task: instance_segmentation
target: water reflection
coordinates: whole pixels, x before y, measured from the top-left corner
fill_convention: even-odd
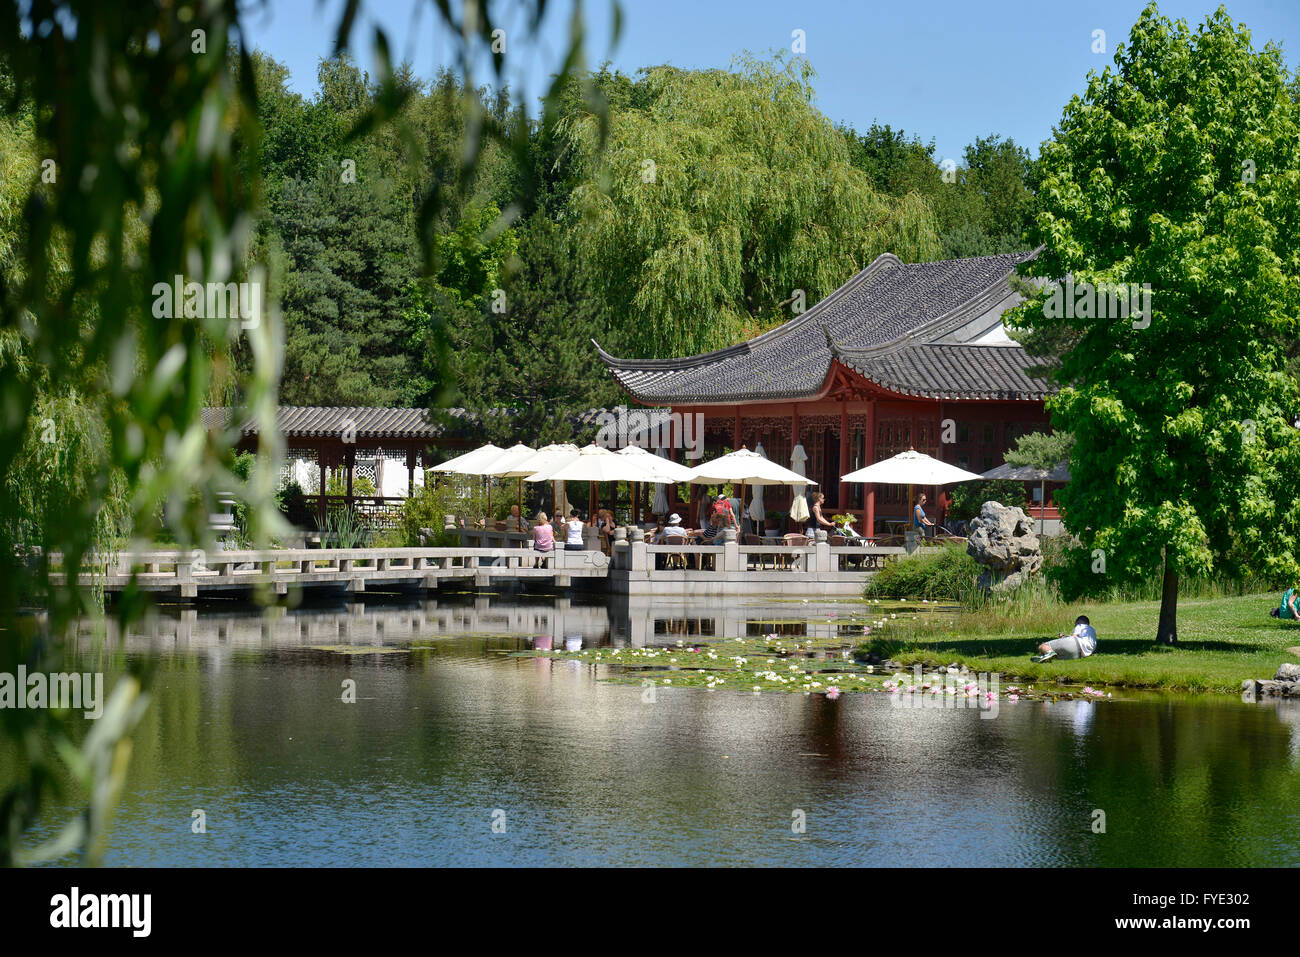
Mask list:
[[[886,695],[812,696],[659,688],[652,702],[638,688],[601,682],[603,665],[508,656],[521,648],[675,643],[682,636],[784,633],[832,636],[853,609],[848,603],[678,602],[611,603],[579,597],[445,595],[425,600],[308,607],[264,615],[236,608],[168,612],[107,642],[154,662],[153,704],[141,728],[109,859],[110,864],[496,864],[1213,865],[1300,864],[1300,709],[1292,702],[1247,706],[1232,698],[1129,696],[1111,702],[1003,702],[996,720],[982,720],[977,710],[896,708]],[[207,812],[209,834],[190,834],[191,811]],[[357,703],[343,704],[339,690],[346,679],[356,683]],[[490,830],[494,810],[506,812],[507,833]],[[806,833],[791,830],[795,811],[806,814]],[[83,654],[98,654],[97,640],[86,634]],[[1105,812],[1106,832],[1092,830],[1097,810]]]

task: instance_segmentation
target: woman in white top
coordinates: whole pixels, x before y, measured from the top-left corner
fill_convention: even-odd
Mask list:
[[[583,550],[584,546],[583,531],[584,527],[576,508],[570,511],[570,518],[566,525],[566,535],[565,550]]]

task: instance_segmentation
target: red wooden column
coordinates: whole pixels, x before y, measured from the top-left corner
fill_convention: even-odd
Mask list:
[[[742,432],[741,417],[741,407],[738,403],[735,407],[733,434],[733,451],[741,449],[741,436]]]
[[[876,403],[873,399],[868,405],[866,419],[864,461],[867,466],[875,463]],[[865,506],[866,514],[864,535],[869,538],[874,538],[874,505],[875,483],[868,483],[865,490]]]
[[[841,404],[839,452],[839,467],[841,475],[849,471],[848,464],[849,447],[847,401],[842,399]],[[846,514],[848,506],[848,483],[840,481],[837,501],[838,511]]]

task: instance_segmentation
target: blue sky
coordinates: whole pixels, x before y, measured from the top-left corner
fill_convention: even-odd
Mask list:
[[[804,30],[807,56],[817,71],[818,107],[833,120],[865,129],[874,119],[936,141],[936,157],[960,159],[962,148],[977,136],[1000,132],[1036,152],[1072,95],[1083,90],[1087,72],[1111,63],[1116,42],[1124,41],[1146,0],[1089,0],[1072,4],[1058,0],[873,0],[795,3],[772,0],[624,0],[621,41],[610,49],[610,0],[584,3],[590,62],[608,59],[625,72],[664,63],[686,68],[725,68],[737,52],[790,48],[793,30]],[[331,51],[342,0],[270,0],[266,8],[252,6],[245,19],[253,43],[290,67],[294,88],[307,96],[315,92],[317,60]],[[365,0],[353,44],[363,68],[370,63],[370,23],[386,27],[395,59],[410,59],[421,76],[430,77],[448,58],[448,48],[434,33],[429,0]],[[523,23],[501,15],[497,20],[507,31],[507,53],[519,57],[511,85],[532,100],[540,94],[563,49],[572,0],[552,0],[539,43],[524,46]],[[1271,39],[1281,44],[1293,69],[1300,54],[1300,0],[1235,0],[1225,5],[1234,19],[1247,24],[1258,47]],[[1197,24],[1219,4],[1210,0],[1163,0],[1161,13]],[[1106,54],[1092,53],[1093,30],[1105,30]],[[412,12],[420,7],[419,27],[412,29]],[[514,9],[515,4],[494,5],[494,9]]]

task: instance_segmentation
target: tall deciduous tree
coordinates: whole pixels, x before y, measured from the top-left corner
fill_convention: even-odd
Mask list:
[[[579,250],[605,279],[604,290],[610,314],[627,317],[615,347],[626,353],[653,356],[693,353],[727,345],[759,328],[790,317],[793,303],[817,301],[884,250],[910,260],[933,259],[939,250],[932,215],[920,197],[890,198],[872,190],[865,175],[850,164],[844,138],[813,104],[812,69],[804,59],[765,61],[744,58],[733,71],[684,71],[662,66],[646,72],[644,97],[628,97],[629,108],[612,111],[606,154],[571,196]],[[586,154],[596,140],[599,124],[579,112],[566,118],[570,149]]]
[[[1287,344],[1296,337],[1300,301],[1300,119],[1278,48],[1253,48],[1249,34],[1220,9],[1195,30],[1162,16],[1152,3],[1116,52],[1114,67],[1090,76],[1087,91],[1070,102],[1042,157],[1041,209],[1033,233],[1047,248],[1031,268],[1041,277],[1072,277],[1074,302],[1053,309],[1047,291],[1021,308],[1020,324],[1069,329],[1078,341],[1064,356],[1059,375],[1064,387],[1051,403],[1056,428],[1074,433],[1072,482],[1059,497],[1091,568],[1121,581],[1163,576],[1157,640],[1174,644],[1179,576],[1220,569],[1275,576],[1296,574],[1300,520],[1300,438],[1291,423],[1300,402],[1295,381],[1285,372]],[[1149,315],[1123,315],[1116,297],[1100,294],[1107,284],[1151,284]]]

